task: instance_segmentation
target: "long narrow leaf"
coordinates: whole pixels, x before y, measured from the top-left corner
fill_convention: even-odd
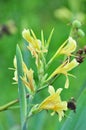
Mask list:
[[[27,108],[26,97],[25,86],[24,86],[20,77],[23,76],[23,72],[22,63],[23,59],[22,61],[22,55],[19,47],[17,44],[16,52],[17,62],[17,66],[18,80],[18,89],[19,95],[20,107],[21,121],[21,130],[23,130],[23,127],[26,117],[27,113]],[[25,130],[27,128],[24,129]]]

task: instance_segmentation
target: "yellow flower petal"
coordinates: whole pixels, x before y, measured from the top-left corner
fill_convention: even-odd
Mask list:
[[[69,57],[70,56],[74,56],[70,53],[72,53],[76,50],[77,44],[75,40],[71,37],[69,37],[57,50],[55,54],[53,56],[48,63],[48,65],[51,64],[52,61],[58,56],[62,54],[63,54]]]
[[[72,70],[74,68],[80,64],[75,60],[77,59],[73,59],[72,61],[64,66],[64,69],[68,71]]]
[[[28,30],[24,29],[22,33],[23,38],[35,49],[40,50],[40,43],[38,39],[36,37],[33,31],[31,29],[32,35],[32,37],[29,30],[28,28]]]
[[[70,56],[72,52],[73,53],[76,49],[77,45],[75,40],[71,37],[69,37],[68,42],[68,44],[63,48],[62,49],[60,53],[63,54],[67,54],[65,55]]]
[[[55,112],[53,112],[49,115],[54,116]]]
[[[16,55],[13,60],[14,70],[14,75],[13,80],[16,81],[12,84],[17,84],[18,82],[17,69],[17,64]]]
[[[49,95],[53,95],[55,92],[54,88],[50,85],[48,89],[48,92],[51,94]]]
[[[23,66],[24,76],[22,77],[21,78],[24,84],[29,90],[34,91],[35,89],[33,75],[33,70],[31,69],[29,70],[23,61]]]
[[[64,112],[62,111],[58,111],[59,117],[59,121],[63,120],[62,119],[63,116],[64,118]]]
[[[65,101],[61,101],[61,99],[60,94],[62,90],[60,87],[55,93],[54,91],[52,87],[53,86],[48,87],[50,88],[49,93],[50,93],[50,97],[49,95],[39,106],[38,109],[39,111],[44,110],[53,110],[53,112],[52,116],[56,111],[59,115],[59,120],[61,120],[64,114],[64,109],[66,112],[67,108],[67,102]]]
[[[12,84],[16,84],[18,81],[17,70],[14,71],[14,75],[13,80],[16,82]]]
[[[66,79],[65,88],[68,88],[69,86],[69,79],[67,75],[66,74]]]
[[[69,80],[67,76],[68,75],[73,76],[74,78],[74,76],[68,73],[68,72],[78,66],[80,64],[75,60],[77,59],[74,59],[70,62],[65,61],[64,63],[63,63],[51,74],[47,80],[48,81],[54,77],[55,76],[59,74],[64,74],[66,77],[66,81],[65,88],[68,88],[69,84]]]
[[[15,68],[17,68],[17,64],[16,55],[13,60],[13,64]]]
[[[57,89],[56,93],[59,95],[63,89],[62,88],[58,88],[60,89]]]

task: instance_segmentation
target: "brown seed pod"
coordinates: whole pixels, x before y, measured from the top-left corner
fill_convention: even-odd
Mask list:
[[[82,63],[84,58],[86,57],[84,57],[80,55],[81,56],[77,56],[76,58],[77,62]]]
[[[73,110],[75,113],[76,111],[76,102],[74,98],[71,98],[67,103],[67,105],[68,109]]]
[[[83,53],[83,49],[79,49],[77,52],[77,54],[78,54],[82,55]]]

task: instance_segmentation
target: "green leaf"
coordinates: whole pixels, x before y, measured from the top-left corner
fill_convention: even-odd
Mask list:
[[[46,48],[48,48],[52,37],[54,31],[54,27],[51,31],[51,32],[48,39],[46,44]]]
[[[61,129],[62,130],[85,130],[86,128],[86,89],[84,89],[82,93],[77,102],[77,106],[76,113],[72,112],[69,114],[69,116],[63,125]]]
[[[32,62],[28,59],[30,59],[30,53],[27,47],[28,45],[28,44],[25,40],[23,44],[22,51],[23,61],[25,62],[26,66],[30,66],[30,62]]]
[[[17,65],[18,81],[18,89],[19,95],[20,107],[21,121],[21,130],[23,130],[23,127],[24,123],[26,119],[27,111],[27,107],[26,96],[25,87],[22,82],[21,78],[23,75],[22,61],[23,62],[21,51],[18,45],[17,46],[16,51]],[[24,129],[25,130],[27,128]]]

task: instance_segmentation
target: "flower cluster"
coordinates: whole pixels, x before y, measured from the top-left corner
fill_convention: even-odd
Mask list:
[[[20,78],[22,79],[22,81],[24,84],[28,89],[28,90],[33,92],[34,90],[35,92],[35,87],[34,86],[35,82],[33,76],[33,70],[32,69],[28,69],[25,63],[23,61],[22,63],[24,76]],[[15,69],[14,74],[13,80],[15,81],[14,84],[17,83],[18,83],[18,79],[17,68],[17,64],[16,55],[14,58],[14,63],[13,61],[14,65],[14,71]]]
[[[37,39],[36,36],[32,30],[30,32],[29,28],[28,30],[24,29],[24,31],[22,33],[23,38],[29,43],[27,48],[29,49],[33,57],[34,56],[36,59],[36,64],[38,67],[39,63],[40,61],[41,63],[41,59],[38,57],[40,57],[42,52],[45,53],[47,52],[47,49],[45,48],[44,47],[41,40]],[[32,34],[32,35],[31,36],[31,34]]]
[[[62,88],[58,88],[55,93],[55,91],[54,87],[50,85],[50,81],[55,79],[56,77],[56,76],[61,74],[65,75],[66,78],[65,87],[66,88],[70,87],[69,86],[69,80],[68,76],[76,77],[68,72],[70,71],[79,65],[79,63],[76,59],[76,57],[73,53],[76,51],[77,45],[76,41],[71,37],[69,36],[67,40],[57,49],[56,53],[52,56],[48,62],[46,60],[46,53],[48,53],[48,49],[49,45],[53,32],[53,29],[52,32],[51,32],[49,37],[47,41],[47,43],[44,39],[43,32],[41,34],[41,40],[38,39],[32,30],[30,30],[24,29],[24,30],[22,33],[23,38],[27,41],[28,45],[27,46],[27,52],[29,48],[29,50],[31,53],[31,54],[35,59],[35,64],[37,69],[38,75],[38,80],[36,84],[36,81],[34,79],[33,72],[35,72],[31,69],[28,69],[28,68],[24,62],[25,61],[22,61],[23,75],[22,77],[20,74],[21,79],[23,83],[29,91],[29,94],[31,94],[31,92],[36,93],[47,87],[48,87],[48,91],[50,94],[50,96],[49,96],[42,101],[35,109],[38,113],[39,112],[43,110],[49,110],[54,111],[50,114],[53,115],[54,113],[58,113],[59,117],[59,121],[61,121],[64,116],[64,110],[65,112],[68,108],[67,105],[67,101],[62,101],[61,98],[60,94],[62,90]],[[54,62],[54,59],[56,59],[61,55],[66,57],[66,58],[62,63],[62,64],[57,67],[49,76],[48,71],[47,67],[48,68],[51,64],[51,67],[53,62]],[[14,79],[17,83],[18,82],[17,69],[17,65],[16,56],[14,59],[14,66],[15,70],[14,75],[13,81]],[[32,114],[34,111],[34,105],[31,110]]]

